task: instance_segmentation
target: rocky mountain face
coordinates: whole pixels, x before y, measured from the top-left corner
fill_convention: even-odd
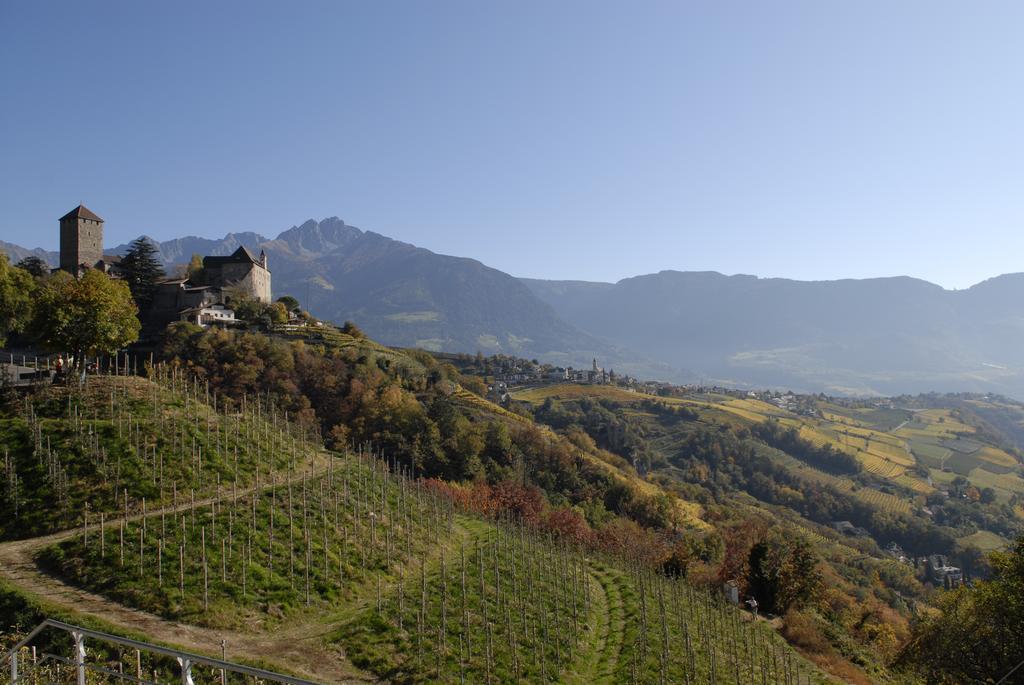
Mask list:
[[[252,246],[267,241],[265,237],[253,232],[243,232],[239,233],[229,233],[221,239],[209,239],[191,236],[161,242],[153,241],[158,247],[159,256],[167,267],[179,264],[187,264],[193,254],[217,256],[225,256],[231,254],[241,245]],[[122,254],[127,251],[129,245],[123,244],[112,249],[113,254]]]
[[[667,271],[606,283],[518,279],[469,258],[442,255],[349,225],[334,217],[290,227],[272,240],[255,232],[230,233],[219,239],[187,237],[156,243],[170,273],[194,254],[227,255],[241,245],[268,253],[275,295],[292,294],[319,317],[339,323],[351,319],[377,339],[391,345],[486,354],[501,352],[567,365],[588,366],[595,356],[603,366],[643,377],[679,381],[703,380],[733,385],[859,394],[941,391],[994,391],[1021,398],[1024,392],[1024,273],[997,277],[960,292],[907,277],[810,282],[704,272]],[[56,264],[57,254],[0,242],[0,247],[16,261],[32,253]]]
[[[519,280],[472,259],[442,255],[368,231],[362,231],[334,217],[319,222],[308,221],[256,246],[267,252],[273,275],[275,293],[291,292],[320,317],[339,322],[352,319],[375,338],[389,344],[438,350],[493,353],[498,351],[568,364],[587,364],[592,357],[624,359],[612,346],[567,324]]]
[[[59,253],[54,251],[47,251],[40,248],[30,249],[11,243],[0,240],[0,252],[6,253],[11,263],[15,263],[29,256],[35,256],[40,258],[55,267],[59,262]]]
[[[390,345],[459,352],[507,353],[569,366],[589,367],[593,358],[621,372],[679,380],[691,377],[666,365],[648,362],[566,322],[519,280],[472,259],[442,255],[351,226],[335,217],[317,221],[309,220],[270,239],[254,232],[230,233],[220,239],[186,237],[155,243],[169,274],[174,272],[194,254],[227,255],[243,245],[257,254],[261,249],[267,252],[275,295],[293,294],[317,317],[336,322],[354,321],[375,339]],[[13,245],[2,248],[19,258],[29,251]],[[43,257],[56,264],[57,254],[44,253]],[[109,251],[122,254],[129,246],[121,245]]]

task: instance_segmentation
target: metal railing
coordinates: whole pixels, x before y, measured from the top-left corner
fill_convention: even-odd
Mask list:
[[[8,660],[11,685],[28,682],[29,678],[23,678],[19,672],[19,656],[21,651],[45,629],[52,628],[69,634],[73,641],[73,655],[69,657],[46,654],[43,659],[65,664],[73,668],[77,685],[86,685],[86,671],[95,672],[142,685],[159,685],[154,682],[130,676],[87,662],[86,639],[120,647],[125,647],[166,658],[177,664],[181,685],[194,685],[193,667],[204,666],[220,671],[220,683],[226,682],[226,674],[230,673],[253,679],[257,683],[280,683],[286,685],[319,685],[313,682],[253,667],[113,635],[65,623],[48,618],[40,624],[23,639],[0,658],[0,667]]]

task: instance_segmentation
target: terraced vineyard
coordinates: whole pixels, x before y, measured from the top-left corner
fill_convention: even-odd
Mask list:
[[[154,381],[124,376],[90,377],[84,387],[53,387],[31,400],[22,399],[16,415],[0,419],[0,435],[4,444],[0,499],[0,536],[5,538],[44,533],[122,513],[173,505],[191,498],[204,499],[227,487],[244,488],[266,479],[272,471],[323,462],[323,455],[314,438],[292,423],[286,415],[252,397],[235,406],[212,395],[194,379],[168,368],[154,370]]]
[[[24,518],[28,501],[39,507],[37,532],[51,535],[0,544],[0,579],[26,593],[45,592],[50,605],[69,615],[100,618],[108,629],[142,630],[152,639],[197,649],[196,641],[226,635],[236,654],[325,681],[378,678],[394,682],[740,683],[763,682],[818,683],[830,680],[795,652],[766,624],[688,585],[622,559],[601,556],[511,522],[493,522],[462,511],[370,452],[329,454],[271,406],[252,400],[236,405],[217,400],[193,379],[165,370],[154,373],[154,380],[97,377],[80,389],[54,389],[43,401],[23,403],[18,417],[5,419],[5,429],[23,437],[8,448],[5,504]],[[92,494],[89,508],[70,495],[70,483]],[[458,397],[493,412],[485,400]],[[27,489],[39,479],[41,496]]]
[[[591,396],[637,403],[646,398],[670,405],[684,405],[711,412],[710,416],[725,415],[749,424],[774,420],[799,432],[800,437],[816,446],[831,446],[856,458],[866,472],[907,490],[908,494],[904,496],[887,493],[872,487],[855,489],[849,479],[839,478],[800,463],[798,473],[818,482],[825,482],[841,490],[851,492],[861,500],[890,512],[910,513],[913,508],[912,495],[933,493],[935,488],[911,470],[918,464],[907,440],[898,434],[885,432],[858,418],[823,409],[821,418],[799,415],[759,400],[726,398],[719,402],[682,398],[654,397],[603,386],[571,385],[555,385],[531,389],[515,394],[516,398],[536,403],[548,398],[575,398]],[[890,424],[893,420],[891,413],[883,413],[884,420]]]
[[[270,475],[265,486],[240,495],[233,489],[203,505],[188,504],[145,517],[122,517],[115,526],[83,526],[81,534],[42,552],[39,562],[77,585],[168,618],[237,625],[255,608],[273,606],[282,618],[301,608],[337,602],[386,578],[415,558],[422,558],[450,517],[446,503],[424,496],[404,478],[394,478],[378,459],[362,455],[349,459],[331,458],[326,474],[291,472]]]

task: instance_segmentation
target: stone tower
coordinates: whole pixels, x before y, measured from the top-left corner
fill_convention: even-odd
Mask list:
[[[103,259],[103,219],[98,216],[82,204],[60,218],[60,268],[77,276],[83,267],[92,268]]]

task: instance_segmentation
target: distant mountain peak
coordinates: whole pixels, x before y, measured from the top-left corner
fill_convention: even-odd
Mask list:
[[[347,224],[337,216],[326,218],[320,221],[310,219],[279,234],[277,240],[286,243],[295,254],[306,256],[316,256],[329,254],[339,249],[349,245],[363,235],[363,231]]]

